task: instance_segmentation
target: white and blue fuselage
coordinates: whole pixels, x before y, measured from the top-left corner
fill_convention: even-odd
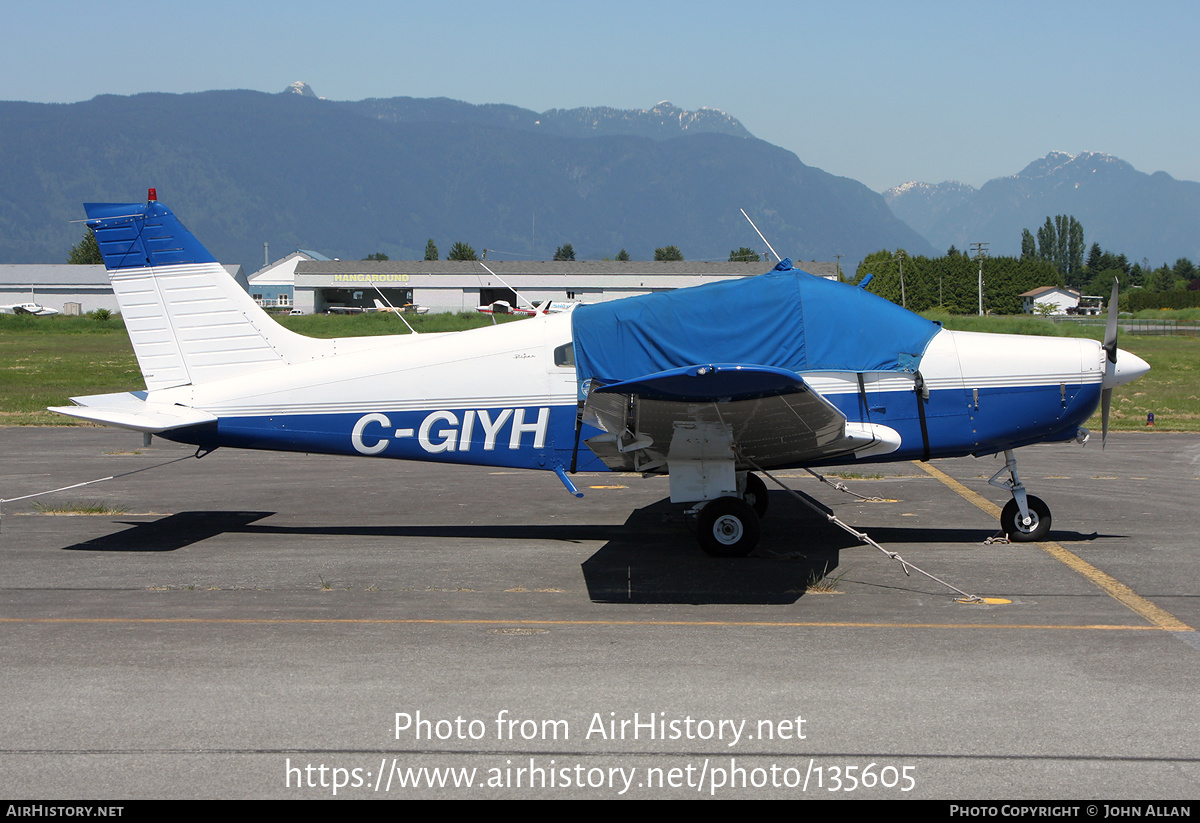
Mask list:
[[[570,465],[573,452],[578,470],[606,469],[584,444],[575,451],[578,383],[575,366],[560,354],[571,345],[571,314],[558,314],[465,332],[368,338],[374,345],[364,350],[212,382],[159,390],[145,395],[148,403],[199,408],[217,417],[213,424],[160,432],[166,438],[203,446],[282,450],[550,470]],[[804,381],[852,421],[885,425],[899,434],[901,444],[894,452],[858,458],[861,462],[982,455],[1039,442],[1072,439],[1099,404],[1105,352],[1092,340],[986,334],[941,330],[931,339],[920,370],[929,394],[924,404],[924,436],[914,377],[903,373],[802,372]]]
[[[146,383],[146,391],[72,399],[76,405],[53,410],[91,421],[134,429],[207,449],[227,447],[346,455],[556,471],[570,489],[565,472],[625,469],[672,474],[672,499],[706,501],[744,492],[746,469],[985,455],[1034,443],[1074,439],[1100,402],[1102,389],[1135,378],[1149,367],[1128,352],[1106,366],[1106,350],[1093,340],[951,332],[853,287],[823,281],[783,265],[760,277],[641,297],[464,332],[318,340],[291,333],[270,319],[154,196],[145,204],[87,204],[88,213]]]

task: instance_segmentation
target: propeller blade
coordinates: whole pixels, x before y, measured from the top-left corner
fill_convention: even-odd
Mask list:
[[[1117,278],[1114,278],[1113,288],[1109,303],[1107,322],[1103,347],[1107,354],[1109,364],[1115,364],[1117,357],[1118,317],[1119,310],[1118,303],[1119,282]],[[1105,371],[1111,371],[1111,367],[1107,367]]]
[[[1118,319],[1119,311],[1118,303],[1119,285],[1118,279],[1114,277],[1114,281],[1108,309],[1108,315],[1103,346],[1107,356],[1107,361],[1105,365],[1105,377],[1115,376],[1117,357],[1117,343],[1119,327]],[[1102,450],[1106,444],[1112,394],[1111,385],[1102,390]]]

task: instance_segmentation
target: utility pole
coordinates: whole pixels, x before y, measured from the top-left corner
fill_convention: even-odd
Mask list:
[[[978,313],[980,317],[984,314],[982,297],[983,281],[982,273],[983,271],[983,260],[987,253],[990,243],[977,242],[971,244],[975,251],[979,263],[978,276]]]
[[[903,260],[905,253],[903,250],[899,250],[894,257],[899,263],[899,272],[902,295],[902,307],[906,309],[906,296],[905,285],[903,275]]]
[[[845,255],[838,253],[834,255],[836,259],[836,268],[837,278],[839,282],[843,282],[842,274],[840,268],[840,258]]]

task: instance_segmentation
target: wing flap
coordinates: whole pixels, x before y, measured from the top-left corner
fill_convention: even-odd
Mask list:
[[[71,398],[75,406],[47,407],[51,411],[95,423],[120,427],[148,433],[156,433],[216,422],[217,417],[207,412],[185,406],[147,402],[137,393],[115,393],[110,394]]]

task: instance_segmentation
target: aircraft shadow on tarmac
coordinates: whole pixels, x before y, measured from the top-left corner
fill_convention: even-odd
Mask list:
[[[67,551],[170,553],[222,534],[312,536],[423,538],[525,541],[555,540],[569,542],[606,541],[581,567],[589,595],[594,602],[641,604],[784,604],[796,602],[816,580],[836,576],[842,550],[861,546],[854,538],[782,493],[771,493],[771,513],[761,522],[762,538],[758,549],[748,558],[713,558],[698,552],[681,507],[664,499],[634,511],[623,525],[568,524],[472,525],[278,526],[258,522],[276,513],[267,511],[188,511],[149,521],[115,521],[131,528],[63,548]],[[915,544],[979,544],[992,533],[985,528],[929,527],[872,527],[865,531],[884,547],[896,549]],[[1050,537],[1060,542],[1089,541],[1098,536],[1054,531]],[[880,554],[879,563],[892,563]]]
[[[761,541],[749,558],[712,558],[699,553],[690,537],[695,525],[683,522],[682,508],[663,500],[633,512],[620,531],[582,565],[591,600],[608,603],[753,604],[776,605],[794,603],[823,578],[836,579],[842,550],[862,548],[875,563],[895,565],[898,584],[905,579],[899,566],[783,493],[770,492],[770,512],[761,522]],[[985,528],[911,527],[869,528],[865,531],[885,548],[900,550],[909,546],[945,543],[979,545],[993,533]],[[1065,542],[1095,538],[1067,532],[1051,535]],[[831,510],[811,498],[823,511]]]

